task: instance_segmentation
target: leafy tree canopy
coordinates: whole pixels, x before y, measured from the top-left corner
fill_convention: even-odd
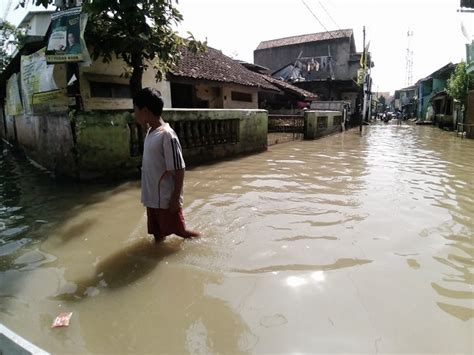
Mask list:
[[[12,53],[14,48],[21,47],[26,37],[25,32],[27,30],[18,29],[13,25],[7,21],[3,21],[0,25],[0,72],[3,72],[11,60],[12,58]]]
[[[453,98],[463,104],[466,104],[468,87],[470,87],[469,79],[469,75],[467,73],[466,69],[466,65],[464,61],[461,61],[456,67],[454,72],[448,80],[446,89],[448,94]]]
[[[106,63],[111,61],[113,57],[121,58],[131,67],[131,73],[126,71],[125,75],[129,76],[132,95],[142,87],[142,76],[145,69],[149,66],[153,66],[157,73],[157,80],[163,80],[166,74],[180,59],[180,46],[188,46],[192,51],[204,50],[206,45],[195,40],[189,32],[189,39],[183,39],[174,31],[172,26],[180,23],[183,18],[172,0],[85,0],[82,5],[83,11],[89,15],[85,37],[86,43],[93,48],[92,59],[102,57]],[[37,5],[46,6],[54,0],[32,0]],[[21,0],[20,3],[23,7],[29,0]]]

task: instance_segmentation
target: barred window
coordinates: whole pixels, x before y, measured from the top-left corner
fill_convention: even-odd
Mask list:
[[[131,93],[129,85],[112,83],[98,82],[90,81],[90,87],[91,97],[114,98],[131,98]]]
[[[232,91],[231,94],[231,98],[234,102],[235,101],[252,102],[252,94],[248,93],[247,93]]]

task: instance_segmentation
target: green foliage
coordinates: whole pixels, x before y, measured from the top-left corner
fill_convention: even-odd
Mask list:
[[[11,54],[14,48],[21,47],[23,44],[26,37],[25,30],[23,29],[18,29],[13,25],[6,21],[5,21],[0,24],[0,72],[3,72],[11,60],[12,58]],[[13,45],[13,49],[10,45]]]
[[[466,104],[467,96],[468,89],[470,85],[469,80],[469,76],[466,70],[466,65],[464,61],[463,61],[457,65],[454,72],[448,80],[446,89],[448,94],[454,99],[460,102],[464,105]]]
[[[174,31],[172,26],[180,23],[184,19],[175,6],[173,0],[85,0],[82,5],[83,9],[89,16],[85,37],[86,43],[93,48],[92,58],[96,60],[101,56],[105,62],[110,62],[114,57],[121,58],[129,65],[132,70],[130,75],[125,70],[125,75],[130,77],[130,83],[132,94],[141,88],[141,82],[143,73],[146,68],[151,66],[157,71],[156,80],[162,80],[171,67],[177,64],[180,58],[180,46],[186,46],[195,51],[205,50],[205,44],[194,40],[191,34],[188,39],[183,39]],[[36,5],[42,5],[46,6],[54,0],[34,0]],[[23,4],[28,1],[23,0]]]
[[[380,104],[385,105],[386,101],[386,98],[382,95],[380,96],[379,96],[378,100]]]

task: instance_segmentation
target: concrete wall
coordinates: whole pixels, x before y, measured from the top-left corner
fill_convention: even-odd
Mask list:
[[[143,142],[143,134],[136,124],[131,111],[96,111],[73,114],[50,114],[42,116],[24,116],[8,117],[8,140],[18,145],[34,161],[54,173],[84,179],[102,176],[118,177],[123,176],[138,175],[141,162],[141,149]],[[238,155],[267,150],[268,113],[264,110],[197,110],[179,109],[175,110],[165,109],[163,116],[165,120],[180,127],[177,131],[182,141],[184,155],[187,164],[192,165]]]
[[[468,124],[474,124],[474,90],[472,90],[468,92],[467,108],[465,115],[465,123]]]
[[[469,138],[474,139],[474,90],[470,90],[468,94],[466,111],[464,113],[464,122],[466,125],[464,128],[466,132],[466,137]]]
[[[456,125],[454,115],[440,114],[436,114],[435,117],[435,121],[439,128],[444,128],[455,129]]]
[[[223,98],[223,109],[258,109],[258,89],[249,88],[241,86],[230,86],[222,88]],[[232,100],[232,91],[250,94],[253,97],[251,102],[242,101],[238,101]]]
[[[442,79],[433,79],[433,82],[432,91],[435,93],[439,92],[445,89],[447,81],[448,80]]]
[[[48,28],[51,21],[51,14],[49,13],[36,13],[31,19],[28,24],[28,29],[27,34],[29,35],[40,36],[44,36],[46,33]]]
[[[223,108],[224,106],[223,96],[222,92],[222,88],[218,87],[215,87],[207,85],[196,85],[195,87],[196,91],[196,95],[198,99],[209,102],[209,108]]]
[[[304,139],[313,139],[328,135],[342,130],[341,121],[342,123],[342,116],[341,112],[337,111],[307,111],[304,115]]]
[[[10,122],[14,123],[15,131],[9,134],[9,140],[16,143],[12,136],[16,132],[16,142],[26,153],[31,159],[47,169],[59,175],[72,175],[76,169],[74,146],[73,131],[69,117],[64,114],[49,114],[46,116],[20,116],[10,117]]]
[[[136,174],[141,160],[141,156],[132,156],[131,151],[131,125],[134,119],[129,111],[97,111],[95,112],[83,112],[78,114],[74,117],[75,139],[75,147],[77,154],[77,165],[78,177],[83,178],[88,178],[105,175],[108,176],[126,176]]]

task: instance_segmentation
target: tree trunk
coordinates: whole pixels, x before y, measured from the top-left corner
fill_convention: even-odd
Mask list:
[[[132,96],[133,98],[142,88],[142,78],[144,70],[143,67],[143,61],[142,57],[140,53],[134,53],[131,55],[132,69],[133,69],[132,74],[130,78],[130,88]]]

